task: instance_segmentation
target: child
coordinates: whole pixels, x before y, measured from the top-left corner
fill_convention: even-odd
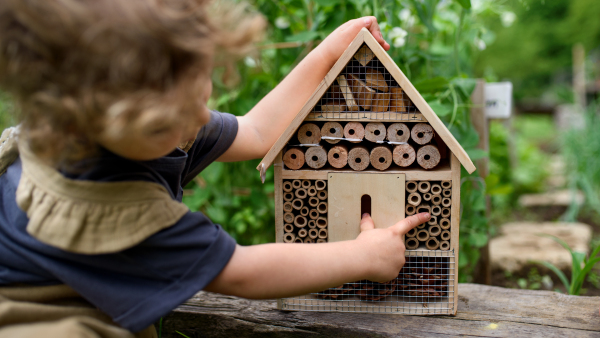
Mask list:
[[[154,336],[153,322],[202,289],[249,298],[272,298],[306,294],[356,280],[386,281],[396,277],[405,260],[401,235],[428,219],[428,213],[410,217],[387,229],[375,229],[369,214],[362,217],[360,237],[353,241],[311,245],[273,244],[241,247],[201,213],[191,213],[181,202],[182,187],[213,161],[237,161],[263,157],[360,29],[366,26],[384,48],[389,49],[373,17],[352,20],[338,28],[288,75],[285,80],[243,117],[208,111],[205,106],[211,91],[209,76],[215,51],[221,49],[242,53],[262,30],[263,22],[242,8],[214,8],[209,12],[204,0],[47,0],[43,1],[7,0],[0,3],[0,87],[12,94],[20,106],[22,121],[19,128],[6,131],[0,141],[0,323],[0,337],[69,337],[73,336],[110,337]]]

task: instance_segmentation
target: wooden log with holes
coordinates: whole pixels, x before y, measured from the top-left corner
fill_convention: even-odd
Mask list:
[[[305,158],[304,153],[302,149],[298,147],[289,148],[285,153],[283,157],[283,161],[286,167],[290,169],[295,170],[302,168],[305,162]]]
[[[388,126],[387,131],[387,139],[391,142],[407,142],[410,138],[410,130],[406,124],[402,123],[393,123]]]
[[[365,68],[365,83],[370,87],[378,91],[388,93],[389,89],[387,83],[383,74],[377,70],[372,68]]]
[[[353,170],[357,171],[361,171],[366,169],[369,165],[370,160],[370,156],[369,152],[366,147],[360,146],[356,146],[351,149],[348,154],[348,164]]]
[[[401,145],[395,145],[393,152],[393,160],[398,166],[403,167],[407,167],[413,164],[416,159],[416,153],[414,149],[411,145],[407,144],[403,144]]]
[[[341,169],[347,165],[348,161],[348,151],[346,145],[336,145],[329,150],[328,155],[328,160],[329,164],[335,168]]]
[[[432,139],[434,135],[434,131],[430,124],[426,123],[418,123],[411,129],[411,137],[413,141],[420,145],[428,144]]]
[[[427,169],[433,169],[439,164],[440,160],[440,155],[438,150],[436,146],[430,145],[426,145],[419,148],[416,158],[417,162],[422,168]]]
[[[310,167],[314,169],[319,169],[323,167],[327,162],[327,153],[322,146],[317,146],[313,147],[309,147],[306,151],[305,156],[306,164]]]
[[[316,124],[312,123],[304,123],[299,129],[297,135],[298,139],[301,144],[319,144],[321,137],[321,133],[320,129]]]
[[[361,142],[364,138],[365,134],[364,126],[359,122],[348,122],[344,127],[344,137],[347,139],[353,139],[353,141],[349,141],[355,143]]]
[[[327,137],[339,138],[343,138],[343,128],[341,124],[337,122],[325,122],[321,128],[321,138],[325,140],[328,144],[336,144],[340,142],[340,139],[327,139]]]
[[[367,124],[365,127],[365,137],[368,141],[375,142],[375,143],[384,141],[386,137],[386,128],[384,124],[380,122],[372,122]]]
[[[359,107],[357,103],[354,98],[354,96],[346,78],[344,75],[340,75],[336,79],[339,85],[342,94],[345,100],[348,110],[353,111],[358,111]]]
[[[363,67],[367,65],[374,57],[375,56],[371,50],[365,45],[363,45],[353,56],[353,58],[357,60]]]
[[[409,100],[404,98],[404,93],[401,87],[390,87],[390,92],[391,96],[390,101],[390,111],[397,112],[406,112],[409,105]]]
[[[392,157],[392,153],[387,147],[383,146],[374,147],[371,151],[370,156],[370,161],[372,166],[376,169],[381,170],[385,170],[389,168],[393,162]]]
[[[374,112],[385,112],[389,111],[390,97],[390,93],[378,93],[375,93],[372,102],[371,110]]]
[[[352,90],[354,97],[358,104],[366,110],[371,110],[372,101],[376,91],[369,87],[355,75],[350,74],[348,78],[348,82]]]

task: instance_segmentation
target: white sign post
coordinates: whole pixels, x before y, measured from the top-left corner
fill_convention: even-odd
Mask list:
[[[495,83],[485,83],[485,114],[488,119],[506,119],[510,118],[512,109],[512,82],[499,82]]]

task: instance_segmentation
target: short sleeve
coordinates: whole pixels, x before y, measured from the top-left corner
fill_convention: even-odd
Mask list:
[[[237,119],[234,115],[230,114],[211,111],[211,118],[209,123],[202,127],[198,134],[195,142],[188,152],[189,157],[183,175],[182,186],[186,185],[204,169],[227,151],[234,141],[238,131],[238,123]]]

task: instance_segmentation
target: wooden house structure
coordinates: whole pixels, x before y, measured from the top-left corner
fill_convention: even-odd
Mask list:
[[[278,308],[286,310],[332,311],[411,314],[456,314],[457,305],[460,193],[461,164],[470,174],[476,168],[464,150],[411,83],[367,29],[363,29],[358,34],[257,168],[263,176],[270,164],[275,166],[276,241],[290,243],[313,243],[352,240],[358,236],[361,216],[364,212],[370,213],[377,228],[389,227],[409,215],[425,211],[432,213],[430,222],[410,231],[405,237],[406,263],[397,278],[387,283],[359,281],[305,296],[278,300]]]

